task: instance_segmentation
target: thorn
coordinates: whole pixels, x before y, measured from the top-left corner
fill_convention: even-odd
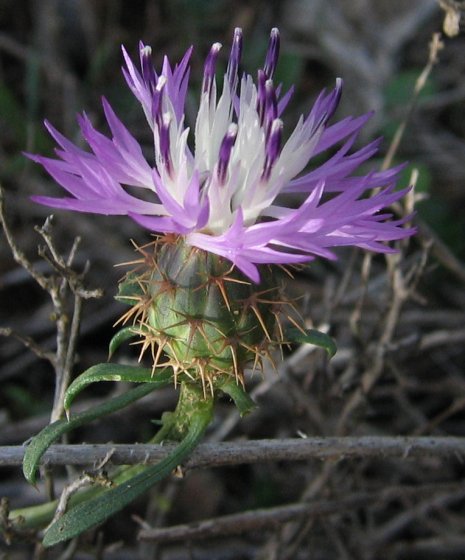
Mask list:
[[[172,369],[173,369],[174,387],[176,390],[178,382],[178,377],[180,368],[178,364],[173,364],[175,365],[171,365]]]
[[[209,374],[207,374],[207,380],[210,391],[211,397],[214,398],[214,391],[213,380]]]
[[[163,352],[166,340],[160,340],[158,343],[157,351],[154,357],[153,355],[153,351],[154,349],[152,344],[152,355],[153,359],[152,372],[152,377],[153,377],[156,367],[158,366],[159,360]]]
[[[164,346],[167,346],[170,351],[174,356],[175,354],[175,352],[173,347],[171,343],[171,340],[174,340],[174,337],[170,337],[166,336],[166,340],[164,342]]]
[[[286,300],[284,303],[298,316],[302,323],[305,323],[305,321],[301,314],[298,310],[294,304],[292,300]],[[295,301],[301,298],[297,298],[293,301]]]
[[[281,345],[284,340],[284,337],[283,330],[280,318],[280,313],[272,310],[273,311],[271,311],[275,318],[279,336],[278,344],[280,344]]]
[[[187,325],[191,327],[191,330],[189,334],[189,338],[188,349],[190,349],[191,342],[196,330],[198,330],[201,335],[204,339],[212,353],[214,353],[214,349],[211,344],[212,341],[210,339],[205,332],[204,328],[204,324],[209,326],[218,332],[219,336],[218,338],[212,342],[216,342],[221,338],[226,338],[226,334],[222,332],[215,323],[211,321],[204,318],[194,318],[180,311],[176,311],[177,314],[185,319],[181,321],[170,326],[170,328],[174,328],[180,326]],[[192,334],[192,326],[195,330]]]
[[[267,350],[269,349],[265,349],[264,348],[263,353],[269,362],[270,362],[273,369],[276,374],[278,373],[276,364],[269,351]]]
[[[233,345],[231,343],[227,346],[230,348],[233,364],[234,373],[236,382],[237,383],[239,382],[240,376],[239,372],[238,365],[236,350]]]
[[[226,306],[229,312],[231,312],[231,308],[229,300],[224,286],[224,282],[222,281],[218,284],[218,288],[222,296]]]
[[[141,350],[138,358],[138,362],[139,364],[142,360],[143,356],[148,348],[152,347],[153,350],[153,340],[150,340],[148,336],[141,341],[138,341],[131,344],[140,344],[141,346]]]
[[[260,364],[261,369],[262,367],[261,357],[258,352],[255,353],[254,361],[252,369],[252,375],[254,374],[259,364]]]
[[[303,334],[305,335],[306,333],[305,329],[293,319],[290,315],[286,315],[287,319]]]
[[[231,312],[230,302],[229,301],[225,288],[224,283],[226,279],[228,278],[211,276],[207,281],[208,284],[211,284],[216,285],[220,292],[222,296],[226,306],[229,312]]]
[[[239,284],[251,286],[252,284],[250,281],[238,279],[239,278],[234,278],[230,276],[225,276],[224,279],[226,281]],[[233,266],[227,274],[235,268],[234,265]]]
[[[130,261],[126,261],[119,263],[117,263],[113,265],[115,268],[120,267],[137,265],[146,263],[144,259],[137,259],[135,260]]]
[[[270,335],[258,308],[255,304],[253,304],[249,307],[251,307],[257,318],[264,332],[267,339],[271,342],[271,338]]]
[[[278,264],[278,267],[292,279],[294,280],[295,277],[294,276],[291,272],[288,267],[280,264]]]
[[[205,373],[204,364],[203,360],[199,359],[197,361],[197,366],[199,373],[202,385],[203,395],[205,399],[206,397],[206,392]]]
[[[133,316],[134,318],[134,324],[141,313],[140,306],[140,304],[137,304],[131,308],[122,315],[113,325],[114,328],[120,324],[126,324]]]
[[[257,368],[257,366],[260,367],[261,374],[263,375],[263,361],[260,349],[256,346],[254,349],[254,361],[252,369],[252,375],[254,374]]]

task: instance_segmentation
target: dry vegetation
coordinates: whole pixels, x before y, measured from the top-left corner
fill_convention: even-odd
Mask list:
[[[29,194],[58,192],[49,179],[23,158],[21,151],[52,152],[40,121],[45,116],[70,137],[76,137],[75,113],[85,108],[97,124],[103,121],[98,97],[105,93],[143,144],[150,145],[141,113],[126,91],[119,71],[121,42],[133,53],[140,38],[152,45],[159,62],[163,52],[176,59],[191,42],[196,45],[192,71],[194,87],[199,85],[203,55],[214,40],[227,44],[233,28],[242,25],[247,43],[245,66],[252,70],[262,58],[269,29],[278,24],[283,36],[283,56],[279,72],[284,84],[296,83],[295,117],[309,106],[309,101],[339,74],[347,84],[340,116],[377,109],[368,136],[385,135],[384,152],[376,163],[411,161],[403,180],[416,182],[416,203],[419,234],[387,258],[343,250],[337,263],[316,262],[299,272],[290,286],[309,325],[328,329],[338,343],[338,353],[329,363],[321,351],[308,346],[290,349],[279,369],[248,381],[259,408],[241,421],[226,400],[220,404],[206,444],[191,459],[184,478],[171,478],[104,526],[65,547],[43,551],[33,535],[15,534],[5,520],[7,501],[0,506],[6,542],[0,543],[0,559],[129,559],[296,560],[461,559],[465,557],[465,443],[465,263],[465,57],[465,39],[458,25],[464,2],[424,0],[298,0],[233,2],[229,0],[118,1],[2,0],[0,14],[0,177],[3,185],[5,222],[0,239],[0,460],[1,467],[0,492],[14,508],[40,502],[80,476],[75,453],[52,460],[63,465],[45,469],[38,492],[24,481],[19,467],[21,444],[62,413],[62,391],[71,377],[95,363],[104,362],[113,324],[123,309],[113,298],[120,271],[113,264],[132,259],[131,237],[142,243],[147,236],[128,220],[63,213],[46,222],[47,210],[28,201]],[[152,421],[176,402],[172,389],[144,398],[127,410],[73,434],[71,443],[128,443],[148,439]],[[82,410],[123,390],[119,386],[86,392],[75,407]],[[84,447],[92,469],[112,446],[93,454]],[[118,357],[123,361],[135,361],[136,354],[128,346]],[[125,447],[118,450],[109,461],[124,462]],[[445,15],[448,35],[431,40],[442,28]],[[188,114],[195,112],[195,90],[189,98]]]

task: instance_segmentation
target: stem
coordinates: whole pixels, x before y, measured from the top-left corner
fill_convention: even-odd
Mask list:
[[[144,475],[149,487],[172,471],[196,447],[212,418],[213,398],[205,399],[201,390],[194,386],[183,382],[177,407],[173,413],[168,412],[163,415],[163,425],[157,433],[148,443],[156,444],[171,439],[182,440],[172,453],[155,466],[148,466],[141,464],[117,469],[112,479],[116,488],[110,490],[100,487],[90,487],[73,495],[69,500],[70,514],[80,503],[84,507],[91,500],[97,502],[102,495],[117,491],[126,482],[131,480],[131,486],[138,475]],[[12,510],[9,517],[11,521],[17,521],[19,529],[39,529],[51,521],[53,517],[59,500],[55,500],[41,505]],[[157,477],[157,469],[162,472]]]

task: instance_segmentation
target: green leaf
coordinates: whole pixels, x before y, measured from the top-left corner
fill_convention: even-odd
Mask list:
[[[44,547],[49,547],[78,535],[90,528],[101,523],[140,496],[145,493],[157,482],[169,475],[191,452],[196,447],[212,418],[213,400],[193,417],[189,429],[185,437],[169,456],[156,465],[149,467],[139,474],[122,483],[118,486],[74,507],[67,512],[54,523],[50,527],[46,532],[43,541]]]
[[[235,404],[238,409],[241,417],[251,412],[256,407],[255,403],[242,386],[232,379],[227,379],[224,383],[220,384],[221,390],[232,398]]]
[[[290,327],[286,329],[285,338],[288,342],[299,344],[311,344],[324,349],[328,354],[331,359],[337,351],[337,347],[334,341],[334,339],[325,333],[312,329],[308,329],[303,332],[299,329],[295,327]]]
[[[61,419],[47,426],[37,435],[32,440],[26,449],[23,461],[23,472],[25,477],[31,484],[35,483],[37,469],[41,458],[50,445],[59,438],[72,430],[99,418],[112,413],[125,407],[148,394],[158,387],[153,384],[143,384],[129,391],[124,394],[109,400],[104,403],[76,415],[71,420]]]
[[[72,402],[79,393],[89,385],[96,382],[107,381],[117,381],[141,383],[150,383],[154,385],[154,389],[166,386],[172,382],[173,378],[173,373],[171,368],[164,369],[155,373],[149,368],[142,368],[138,366],[133,366],[118,364],[104,363],[93,366],[84,372],[75,379],[68,388],[65,395],[64,404],[65,410],[69,410]]]
[[[113,355],[120,346],[125,341],[138,336],[141,336],[145,333],[136,327],[132,326],[128,326],[121,329],[113,336],[109,344],[109,358]]]

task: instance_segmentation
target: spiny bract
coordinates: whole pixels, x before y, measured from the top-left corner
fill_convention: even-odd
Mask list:
[[[261,269],[262,281],[259,285],[251,282],[226,259],[212,253],[187,245],[182,237],[173,235],[161,238],[148,246],[138,249],[143,256],[136,271],[129,273],[120,285],[118,298],[133,306],[120,320],[124,322],[132,319],[135,331],[142,336],[142,354],[150,347],[152,351],[154,366],[171,364],[177,373],[181,371],[213,389],[217,379],[231,374],[242,384],[244,368],[249,366],[262,368],[263,358],[270,357],[271,349],[284,343],[279,316],[284,307],[292,308],[292,304],[283,299],[279,283],[268,266]],[[158,364],[163,352],[169,361]]]

